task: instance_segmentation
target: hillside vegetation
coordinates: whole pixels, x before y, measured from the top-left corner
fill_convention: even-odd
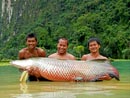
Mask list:
[[[21,48],[25,47],[25,38],[28,33],[33,32],[37,34],[38,40],[38,47],[44,48],[48,55],[56,51],[56,47],[57,41],[59,37],[64,37],[68,38],[69,42],[69,47],[68,51],[74,55],[79,58],[84,54],[88,53],[87,44],[87,40],[91,37],[97,37],[102,41],[100,50],[101,54],[110,58],[119,59],[130,59],[130,0],[1,0],[0,3],[0,15],[1,13],[0,22],[0,59],[17,59],[18,52]]]

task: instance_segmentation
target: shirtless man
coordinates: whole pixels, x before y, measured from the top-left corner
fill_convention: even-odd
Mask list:
[[[107,57],[102,56],[99,52],[100,47],[100,43],[99,39],[95,38],[90,38],[88,42],[88,45],[90,52],[89,54],[86,54],[82,56],[81,60],[86,60],[99,59],[107,59]]]
[[[20,50],[18,55],[19,59],[26,59],[34,57],[45,57],[46,56],[46,52],[41,48],[36,47],[37,45],[37,40],[36,36],[32,33],[30,34],[28,34],[26,38],[26,43],[27,47]],[[36,81],[37,80],[35,76],[32,75],[37,72],[35,71],[30,68],[31,69],[19,69],[22,70],[27,70],[29,74],[29,80],[32,81]],[[37,73],[38,77],[40,77],[40,75],[41,74]]]
[[[100,59],[107,59],[107,57],[103,56],[99,53],[100,46],[100,42],[98,38],[90,38],[88,41],[88,47],[90,51],[90,53],[88,54],[83,55],[81,59],[82,60],[87,60]],[[112,78],[107,74],[103,76],[100,78],[100,80],[105,79],[109,80]]]
[[[63,59],[75,60],[76,58],[71,54],[67,52],[68,46],[68,40],[64,38],[60,38],[58,41],[57,48],[57,52],[52,54],[48,56],[50,58]]]

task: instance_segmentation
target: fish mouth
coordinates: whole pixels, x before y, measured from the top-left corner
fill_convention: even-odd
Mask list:
[[[22,68],[23,70],[24,67],[20,65],[20,63],[16,61],[10,61],[9,63],[13,66],[15,66],[17,68]]]

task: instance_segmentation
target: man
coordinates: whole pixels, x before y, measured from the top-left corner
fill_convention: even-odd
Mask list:
[[[48,56],[50,58],[63,59],[75,60],[76,58],[71,54],[67,52],[68,46],[68,40],[65,38],[60,38],[58,41],[57,48],[57,52],[52,54]]]
[[[19,59],[26,59],[34,57],[45,57],[46,56],[46,52],[42,49],[35,46],[37,46],[37,40],[36,36],[32,33],[30,34],[28,34],[26,38],[26,43],[27,47],[20,50],[18,55],[19,57]],[[30,68],[31,69],[19,69],[22,70],[27,70],[29,74],[29,79],[30,81],[34,81],[38,80],[38,78],[36,78],[33,74],[37,74],[37,77],[39,77],[39,80],[42,79],[40,77],[40,73],[37,73],[37,71]]]
[[[83,55],[81,59],[82,60],[86,60],[99,59],[107,59],[107,57],[101,55],[99,51],[99,50],[101,46],[100,47],[100,42],[98,38],[90,38],[88,41],[88,47],[90,51],[90,53],[88,54]]]
[[[90,38],[88,41],[88,47],[90,51],[90,53],[88,54],[83,55],[81,59],[82,60],[87,60],[100,59],[107,59],[107,57],[101,55],[99,51],[99,50],[101,46],[100,47],[101,43],[100,45],[100,40],[97,38]],[[98,80],[106,79],[109,80],[112,78],[107,74],[103,76]]]

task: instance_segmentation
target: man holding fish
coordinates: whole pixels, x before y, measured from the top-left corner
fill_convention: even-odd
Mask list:
[[[75,60],[76,59],[73,55],[67,52],[68,47],[68,43],[69,44],[67,39],[65,38],[60,38],[58,41],[57,48],[57,52],[52,54],[49,56],[47,57],[52,58],[62,59]]]
[[[97,38],[90,38],[88,41],[88,48],[90,52],[89,54],[86,54],[82,56],[81,60],[87,60],[100,59],[108,59],[106,57],[102,56],[99,52],[99,50],[101,46],[100,40]]]
[[[107,59],[107,58],[101,55],[100,55],[99,51],[100,47],[100,42],[98,38],[90,38],[88,41],[88,46],[91,53],[87,54],[82,56],[81,60],[86,60],[101,59]],[[67,51],[68,44],[68,40],[64,38],[60,38],[62,39],[59,39],[57,46],[57,52],[53,54],[52,54],[48,57],[52,58],[63,59],[66,59],[75,60],[75,57],[73,55],[69,54],[65,51]],[[110,80],[112,78],[107,74],[106,74],[99,79],[102,80],[105,78],[106,80]]]
[[[35,34],[33,33],[31,33],[27,35],[26,39],[26,43],[27,47],[20,50],[18,55],[20,60],[25,59],[31,58],[34,57],[45,57],[46,56],[46,52],[42,49],[35,46],[37,46],[37,38]],[[29,80],[32,81],[36,81],[38,79],[39,80],[43,80],[43,78],[38,78],[33,75],[35,71],[35,75],[36,74],[39,76],[37,77],[40,77],[39,73],[36,73],[36,71],[33,69],[30,68],[25,70],[28,70],[29,76]],[[25,69],[21,69],[19,70],[24,71]]]
[[[89,54],[86,54],[82,56],[81,60],[87,60],[100,59],[107,59],[107,57],[101,55],[99,51],[99,50],[101,46],[100,40],[97,38],[90,38],[88,41],[88,48],[90,52]],[[103,80],[101,79],[105,78],[109,80],[112,78],[107,74],[99,79]]]
[[[37,45],[37,40],[36,36],[32,33],[30,34],[28,34],[26,38],[26,43],[27,47],[20,50],[19,53],[19,59],[26,59],[34,57],[45,57],[46,55],[45,51],[43,49],[36,47]],[[64,38],[60,38],[58,41],[57,46],[57,52],[49,56],[49,58],[51,58],[64,59],[75,60],[75,57],[71,54],[67,52],[68,46],[68,40]],[[32,81],[38,81],[36,80],[40,81],[45,80],[47,79],[41,78],[40,73],[37,72],[38,69],[34,68],[36,69],[32,68],[28,68],[30,69],[26,69],[27,70],[29,74],[29,80]],[[38,76],[36,78],[34,75],[34,74]],[[25,69],[21,69],[21,70],[25,70]]]
[[[26,59],[28,60],[16,61],[12,61],[11,64],[19,68],[24,67],[21,65],[25,65],[24,68],[26,68],[30,66],[29,70],[28,68],[28,72],[31,76],[31,71],[33,71],[32,74],[38,78],[45,78],[52,81],[88,81],[108,80],[110,80],[115,77],[118,81],[119,77],[119,75],[117,70],[108,63],[110,66],[105,67],[105,63],[99,63],[97,62],[96,66],[95,66],[95,62],[93,66],[93,62],[91,63],[92,65],[90,66],[84,61],[76,61],[74,56],[71,54],[67,53],[68,44],[68,40],[64,38],[62,38],[58,40],[57,48],[57,52],[52,54],[47,58],[36,58],[29,59],[28,58],[30,57],[22,58],[19,54],[19,58]],[[100,53],[97,59],[106,59],[108,58],[101,56]],[[92,57],[90,56],[85,60],[92,60]],[[99,71],[100,72],[96,71],[93,71],[97,69],[94,68],[97,67],[97,68]],[[35,56],[29,56],[31,57],[39,57],[37,56],[39,55]],[[54,60],[50,58],[52,58],[57,58]],[[96,49],[99,50],[100,47]],[[34,64],[36,66],[31,66]],[[102,71],[105,70],[106,70],[106,72]],[[95,50],[93,49],[92,49],[93,51]],[[52,60],[52,62],[49,61]],[[111,68],[109,69],[108,67],[109,67]],[[39,56],[40,57],[43,57],[41,56]],[[86,59],[81,59],[84,60]],[[94,57],[93,59],[95,59]],[[99,68],[98,66],[99,64]],[[53,76],[52,74],[53,72]],[[28,63],[29,62],[31,63]],[[20,64],[21,63],[23,64]],[[92,69],[89,69],[90,68]]]

